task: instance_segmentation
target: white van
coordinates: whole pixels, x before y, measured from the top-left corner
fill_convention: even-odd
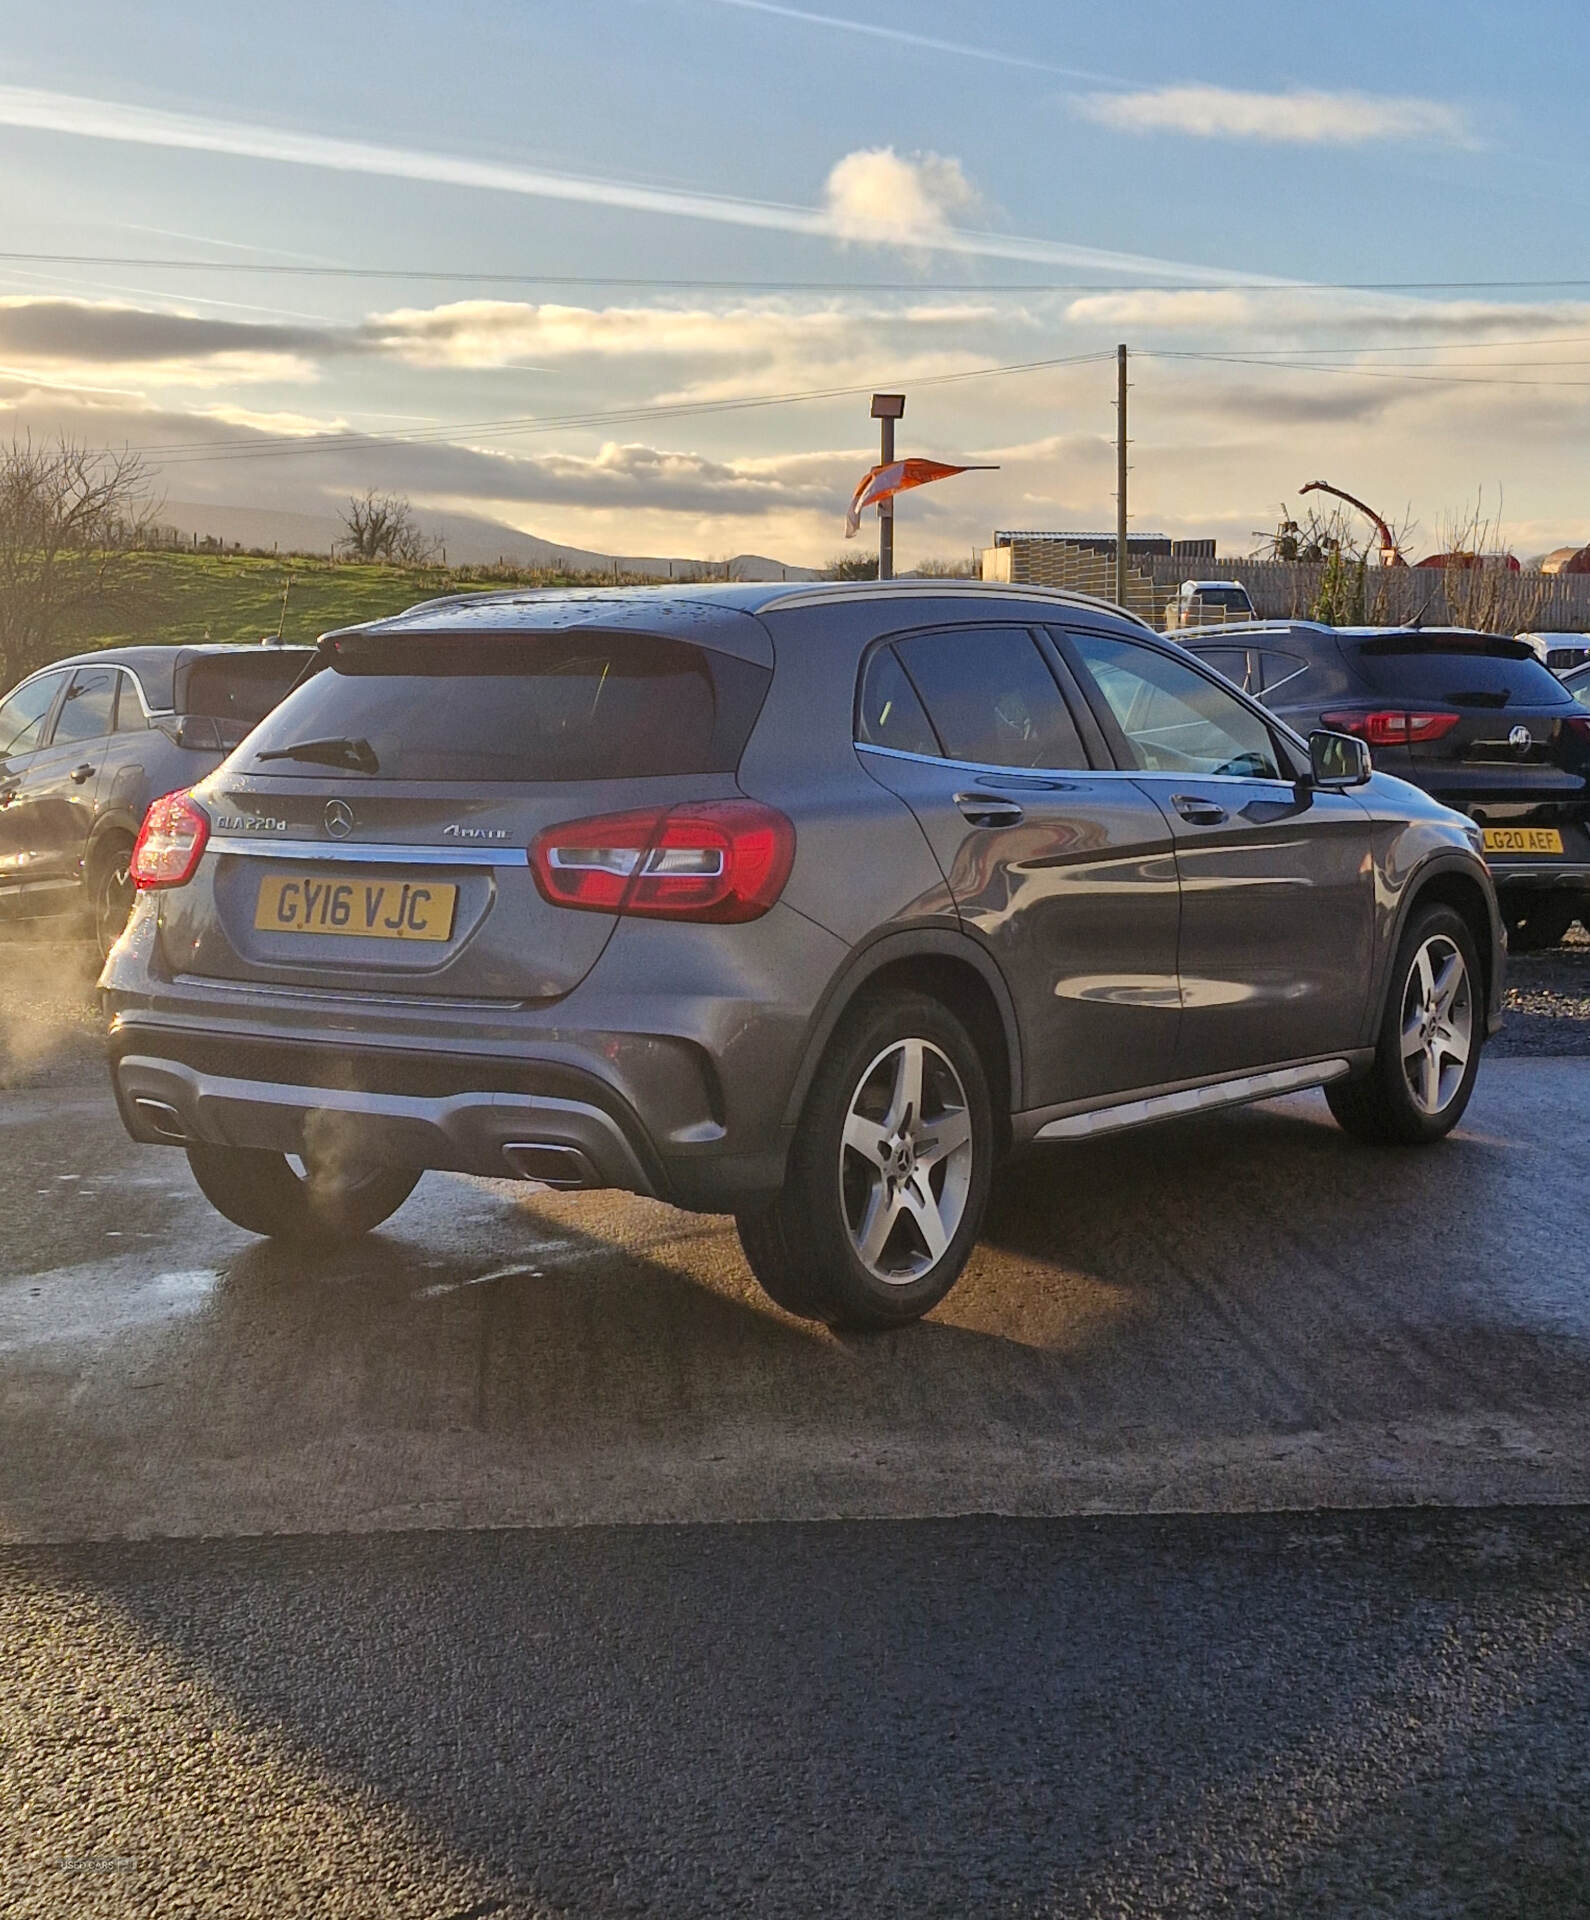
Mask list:
[[[1170,633],[1189,628],[1223,625],[1256,618],[1255,611],[1247,588],[1240,582],[1228,580],[1190,580],[1183,583],[1167,607],[1165,630]]]
[[[1590,662],[1590,635],[1580,632],[1532,632],[1517,633],[1516,638],[1531,649],[1543,663],[1554,672],[1562,673]]]

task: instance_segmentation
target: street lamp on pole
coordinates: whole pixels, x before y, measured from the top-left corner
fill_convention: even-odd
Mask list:
[[[895,422],[903,416],[905,409],[905,394],[874,393],[871,402],[871,417],[880,421],[881,429],[880,464],[886,468],[895,461]],[[879,502],[879,540],[878,579],[885,580],[893,578],[893,498],[886,498]]]

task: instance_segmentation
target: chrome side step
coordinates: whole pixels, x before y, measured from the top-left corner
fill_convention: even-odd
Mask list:
[[[1090,1138],[1169,1118],[1222,1109],[1322,1085],[1348,1074],[1351,1065],[1344,1059],[1333,1059],[1218,1081],[1054,1119],[1039,1128],[1033,1138],[1046,1140]]]

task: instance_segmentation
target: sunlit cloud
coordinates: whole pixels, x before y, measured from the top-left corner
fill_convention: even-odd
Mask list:
[[[1414,96],[1383,96],[1354,91],[1297,90],[1267,93],[1194,83],[1137,91],[1088,94],[1073,102],[1079,112],[1098,124],[1133,134],[1167,133],[1209,139],[1241,140],[1300,145],[1359,145],[1372,143],[1429,141],[1464,146],[1475,144],[1465,113],[1451,104]]]

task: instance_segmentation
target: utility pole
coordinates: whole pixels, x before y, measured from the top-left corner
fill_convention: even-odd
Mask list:
[[[880,465],[886,467],[895,462],[895,421],[904,416],[905,395],[877,393],[872,396],[870,415],[880,421]],[[884,580],[893,579],[893,498],[885,498],[878,503],[879,535],[878,578]]]
[[[1128,417],[1128,348],[1123,342],[1117,349],[1118,389],[1117,398],[1117,531],[1115,595],[1117,603],[1124,608],[1127,601],[1128,557]]]

